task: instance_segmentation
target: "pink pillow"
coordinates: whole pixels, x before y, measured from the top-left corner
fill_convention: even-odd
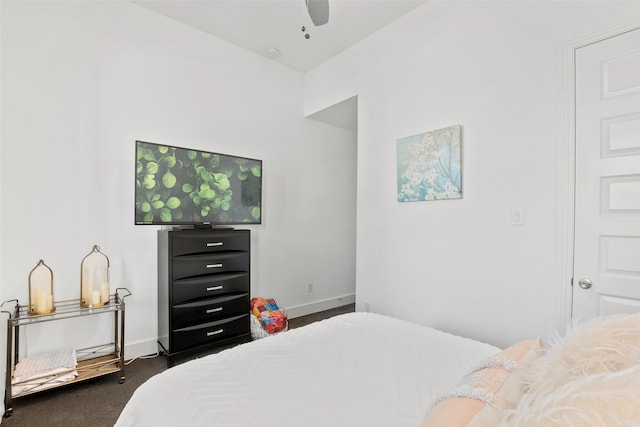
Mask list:
[[[489,420],[491,414],[482,412],[488,402],[492,403],[504,385],[511,377],[514,370],[520,366],[520,361],[531,363],[542,354],[542,345],[540,339],[530,339],[515,344],[497,354],[484,363],[482,368],[467,376],[459,386],[450,393],[445,394],[441,400],[433,407],[422,422],[421,427],[467,427],[478,414]],[[504,401],[504,395],[499,398]],[[483,424],[477,423],[478,427]]]

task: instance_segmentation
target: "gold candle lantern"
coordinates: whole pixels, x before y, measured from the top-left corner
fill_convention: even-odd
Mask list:
[[[31,271],[29,275],[29,304],[28,315],[41,315],[51,313],[55,311],[53,300],[53,271],[45,264],[43,260],[39,260],[37,264]]]
[[[94,245],[91,252],[82,259],[81,266],[80,301],[81,307],[96,308],[109,303],[110,294],[109,275],[109,258],[101,252],[99,246]]]

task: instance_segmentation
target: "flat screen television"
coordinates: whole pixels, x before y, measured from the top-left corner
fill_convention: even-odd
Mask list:
[[[261,224],[261,212],[262,161],[254,159],[136,140],[135,225],[151,225],[206,226],[244,224]]]

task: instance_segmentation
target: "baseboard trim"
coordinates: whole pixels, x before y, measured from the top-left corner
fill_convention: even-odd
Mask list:
[[[126,360],[130,360],[142,356],[151,355],[156,353],[159,348],[157,340],[148,340],[132,343],[125,343],[125,351],[124,355]]]
[[[295,318],[339,307],[346,305],[355,303],[355,293],[332,298],[294,306],[284,307],[289,318]]]

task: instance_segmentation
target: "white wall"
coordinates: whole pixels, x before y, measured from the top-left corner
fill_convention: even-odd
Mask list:
[[[564,50],[574,39],[640,20],[640,2],[440,2],[429,2],[305,75],[305,111],[306,115],[353,95],[358,95],[357,307],[362,310],[368,301],[372,310],[401,317],[505,346],[520,339],[551,334],[560,304],[555,299],[560,255],[557,250],[558,200],[562,166],[557,165],[559,151],[567,148],[562,121],[566,100]],[[463,200],[410,203],[396,203],[396,139],[456,124],[463,124]],[[525,226],[510,226],[510,208],[521,207],[525,210]]]
[[[17,298],[26,305],[28,298],[28,273],[41,257],[55,272],[55,300],[79,298],[79,262],[95,243],[111,258],[111,288],[126,287],[134,294],[127,299],[126,331],[127,357],[156,351],[156,226],[133,226],[134,140],[139,139],[263,159],[263,225],[252,227],[252,296],[275,297],[284,307],[295,307],[299,313],[315,304],[340,303],[353,297],[355,286],[355,134],[302,117],[303,76],[276,63],[127,2],[1,2],[2,118],[0,183],[2,253],[0,257],[0,295],[3,300]],[[29,352],[85,341],[94,329],[83,319],[45,329],[29,330]],[[314,283],[314,293],[307,293],[307,283]]]

